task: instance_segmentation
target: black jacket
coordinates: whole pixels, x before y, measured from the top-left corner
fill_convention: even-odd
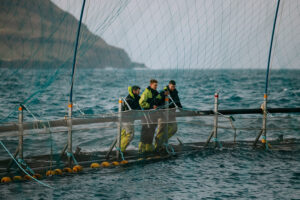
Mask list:
[[[140,96],[132,93],[132,88],[130,87],[128,87],[129,94],[125,99],[126,101],[129,105],[132,110],[141,110],[141,108],[139,104]],[[129,109],[126,103],[124,102],[122,105],[122,111],[124,111],[129,110]]]
[[[172,99],[171,101],[171,99],[169,100],[170,102],[169,108],[175,108],[176,106],[174,104],[175,101],[175,104],[180,108],[182,108],[181,101],[180,103],[180,98],[179,98],[177,89],[173,90],[175,91],[170,91],[169,87],[167,85],[160,93],[160,94],[162,97],[162,101],[160,102],[160,106],[163,106],[164,104],[165,95],[164,94],[165,91],[169,91],[169,95]],[[173,103],[172,100],[174,101]]]

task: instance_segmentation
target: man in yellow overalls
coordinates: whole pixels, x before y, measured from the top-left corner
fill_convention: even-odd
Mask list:
[[[129,113],[127,119],[124,119],[122,124],[121,139],[121,151],[124,152],[132,140],[134,136],[134,120],[130,119],[131,117],[129,116],[133,116],[133,112],[131,115]],[[141,110],[141,108],[139,104],[140,96],[139,97],[140,91],[140,87],[138,86],[131,86],[127,88],[129,93],[128,95],[125,99],[126,103],[125,101],[122,105],[122,111],[133,110]]]
[[[168,141],[168,139],[172,137],[177,131],[176,114],[176,107],[182,108],[182,106],[179,98],[177,89],[176,88],[176,83],[174,80],[170,80],[168,85],[160,93],[162,100],[167,99],[169,99],[165,96],[168,95],[172,98],[169,101],[168,112],[164,114],[168,114],[168,123],[161,118],[158,119],[158,126],[157,133],[155,139],[155,148],[158,152],[165,148],[164,146]],[[160,101],[160,105],[164,105],[165,101]],[[168,129],[166,133],[166,128]]]
[[[139,146],[139,152],[141,153],[145,153],[154,151],[154,148],[152,143],[155,132],[157,125],[157,120],[156,113],[154,112],[150,112],[145,114],[145,118],[142,118],[142,124],[141,136]],[[143,92],[139,101],[141,108],[145,110],[157,109],[158,105],[161,100],[161,96],[157,90],[158,81],[154,79],[152,79],[151,81],[150,79],[150,84]]]

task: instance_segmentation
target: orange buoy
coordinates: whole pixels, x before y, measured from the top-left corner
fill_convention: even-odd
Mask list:
[[[73,172],[79,172],[83,170],[82,166],[78,165],[77,165],[73,167]]]
[[[67,167],[63,169],[63,172],[68,173],[72,173],[73,171],[71,168]]]
[[[15,181],[22,181],[23,180],[22,176],[14,176],[13,179]]]
[[[265,141],[267,140],[263,139],[260,141],[264,144],[267,142]]]
[[[112,165],[117,166],[121,165],[120,164],[118,161],[114,161],[113,163],[112,161]]]
[[[10,177],[4,177],[1,179],[1,183],[8,183],[12,181]]]
[[[123,165],[125,164],[128,164],[128,161],[127,160],[123,160],[119,163]]]
[[[23,179],[28,181],[32,180],[32,177],[28,175],[25,175]]]
[[[109,167],[110,165],[110,163],[105,161],[101,163],[101,166],[104,167]]]
[[[100,164],[98,163],[93,163],[89,166],[92,168],[99,168],[100,166]]]
[[[49,170],[46,172],[46,176],[50,176],[55,175],[55,172],[53,170]]]
[[[33,175],[33,178],[38,179],[42,179],[42,175],[41,175],[37,173]]]
[[[55,169],[54,171],[55,175],[62,175],[62,170],[60,169]]]

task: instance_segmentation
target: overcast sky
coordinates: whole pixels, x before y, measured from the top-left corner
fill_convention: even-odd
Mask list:
[[[125,49],[133,61],[145,63],[149,68],[177,68],[181,69],[194,68],[203,69],[226,68],[266,68],[271,33],[277,1],[273,0],[253,0],[247,1],[235,0],[124,0],[87,0],[85,9],[84,22],[92,32],[100,36],[110,44]],[[281,1],[278,19],[275,41],[272,68],[300,68],[299,62],[300,44],[300,1],[294,0]],[[61,8],[71,13],[79,19],[82,1],[64,0],[52,0]]]

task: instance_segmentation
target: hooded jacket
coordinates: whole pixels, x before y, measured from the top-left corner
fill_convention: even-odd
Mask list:
[[[128,95],[125,99],[126,101],[129,105],[132,110],[141,110],[141,108],[139,104],[140,96],[135,94],[133,94],[132,89],[131,85],[130,87],[129,85],[128,90],[129,94]],[[122,111],[124,111],[129,110],[129,109],[126,103],[125,102],[122,106]]]
[[[149,109],[153,109],[154,104],[155,105],[158,106],[160,101],[162,100],[161,95],[157,92],[159,91],[152,89],[149,85],[142,94],[140,99],[139,102],[139,103],[142,108],[146,110]]]
[[[176,104],[179,108],[182,108],[181,101],[180,103],[180,98],[179,98],[177,89],[176,89],[172,91],[170,90],[168,86],[166,86],[160,93],[160,94],[162,98],[162,102],[161,100],[160,105],[163,105],[164,103],[165,96],[164,92],[167,91],[169,92],[169,96],[171,96],[172,100],[170,98],[170,103],[169,108],[173,108],[177,107],[175,105]],[[173,100],[174,102],[171,101]],[[174,103],[175,101],[175,104]]]

